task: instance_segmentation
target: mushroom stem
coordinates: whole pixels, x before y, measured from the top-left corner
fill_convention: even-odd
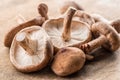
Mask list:
[[[37,41],[36,40],[32,40],[28,37],[26,33],[23,32],[21,33],[16,36],[16,40],[21,47],[26,51],[29,53],[27,54],[33,55],[37,50],[36,51],[37,47]]]
[[[39,3],[38,10],[39,13],[43,18],[44,16],[46,21],[48,18],[47,11],[48,13],[48,6],[46,4],[42,3],[40,5]]]
[[[101,36],[87,43],[80,46],[80,50],[81,49],[86,53],[90,53],[91,51],[104,44],[107,42],[108,42],[108,41],[105,36],[101,35]]]
[[[62,37],[64,41],[69,41],[71,37],[70,33],[71,35],[71,24],[72,18],[74,14],[76,11],[76,10],[72,8],[71,7],[67,13],[66,17],[64,18],[63,27]]]

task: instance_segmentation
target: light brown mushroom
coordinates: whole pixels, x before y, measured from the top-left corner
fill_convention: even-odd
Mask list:
[[[4,40],[4,44],[6,47],[10,48],[12,42],[14,37],[17,32],[19,32],[21,30],[24,29],[24,28],[33,26],[33,25],[38,25],[41,26],[44,23],[45,19],[49,18],[47,17],[48,8],[46,4],[41,3],[38,8],[38,10],[41,16],[35,18],[31,20],[21,24],[16,27],[15,27],[12,29],[6,35]],[[41,17],[42,16],[42,17]]]
[[[67,1],[63,2],[63,3],[60,7],[60,13],[63,14],[67,11],[69,7],[73,7],[78,10],[83,10],[83,8],[75,2],[73,1]]]
[[[21,30],[21,31],[17,33],[13,40],[10,50],[10,58],[11,62],[16,69],[22,72],[31,72],[40,70],[45,67],[49,63],[52,58],[53,54],[53,46],[51,42],[50,38],[47,34],[44,29],[38,26],[33,26],[31,27],[25,28]]]
[[[59,49],[63,47],[77,45],[85,43],[91,40],[91,35],[92,37],[91,32],[89,28],[89,25],[83,22],[72,20],[72,18],[76,10],[72,8],[71,7],[68,11],[67,16],[66,14],[65,18],[51,19],[47,20],[43,25],[43,27],[46,31],[50,37],[54,46],[54,47]]]
[[[61,49],[60,49],[57,54],[56,54],[51,67],[54,72],[55,73],[60,76],[66,76],[71,74],[75,72],[80,70],[83,66],[85,62],[86,58],[86,57],[83,51],[77,48],[73,47],[66,47]]]
[[[100,37],[99,35],[99,38],[98,35],[97,36],[98,38],[95,39],[91,41],[80,46],[81,49],[85,51],[84,52],[88,53],[92,51],[94,49],[98,47],[102,46],[106,49],[110,51],[115,51],[119,48],[120,44],[120,40],[119,35],[115,29],[110,25],[104,22],[98,22],[92,25],[92,31],[94,35],[95,35],[99,33]]]

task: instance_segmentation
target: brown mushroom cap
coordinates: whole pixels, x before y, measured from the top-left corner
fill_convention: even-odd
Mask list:
[[[120,36],[120,19],[117,19],[110,21],[99,14],[92,14],[90,15],[94,18],[95,22],[104,22],[110,24],[119,34],[119,38]]]
[[[56,54],[51,67],[54,72],[58,75],[61,76],[66,76],[71,74],[81,69],[83,66],[85,62],[85,55],[83,51],[77,48],[73,47],[67,47],[65,48],[61,48],[63,49],[59,50],[57,54]]]
[[[72,18],[76,10],[72,8],[69,8],[69,9],[65,17],[66,18],[51,19],[46,21],[43,25],[43,27],[46,31],[50,37],[54,46],[55,47],[59,49],[60,48],[68,46],[72,46],[80,44],[87,42],[91,40],[91,31],[89,29],[89,25],[83,22],[78,21],[74,20],[72,20]]]
[[[116,31],[120,34],[120,19],[117,19],[110,22],[110,24],[114,27]]]
[[[98,22],[92,25],[92,32],[98,32],[99,33],[105,36],[107,40],[108,40],[106,44],[103,44],[103,48],[104,47],[109,50],[112,51],[114,51],[118,49],[120,45],[120,39],[118,34],[116,30],[110,25],[104,22]],[[97,33],[93,33],[95,34]]]
[[[33,27],[26,28],[17,33],[13,40],[10,50],[10,59],[14,67],[20,71],[25,72],[31,72],[39,70],[46,66],[52,57],[53,53],[53,46],[50,40],[50,38],[47,34],[44,29],[38,26],[31,26]],[[34,48],[35,48],[34,46],[36,46],[36,47],[37,48],[35,52],[31,54],[27,51],[28,50],[23,48],[25,47],[23,47],[19,44],[17,40],[22,40],[23,36],[22,39],[20,35],[23,33],[24,33],[28,34],[26,35],[29,36],[30,39],[37,42],[37,44],[33,46],[33,47]],[[33,45],[30,43],[28,44],[31,45]],[[31,41],[27,41],[29,42]],[[32,47],[32,46],[31,46],[31,49]]]

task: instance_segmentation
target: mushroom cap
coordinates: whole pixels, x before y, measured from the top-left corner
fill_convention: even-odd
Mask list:
[[[68,46],[72,46],[80,44],[87,42],[91,40],[91,31],[89,29],[89,25],[83,22],[77,21],[73,20],[75,21],[72,20],[71,27],[71,39],[69,41],[65,42],[61,36],[62,36],[63,26],[63,24],[64,18],[59,18],[57,19],[52,19],[48,20],[42,25],[43,27],[46,31],[50,37],[52,42],[54,46],[55,47],[60,48]]]
[[[51,67],[52,69],[57,75],[62,76],[66,76],[78,71],[79,70],[83,67],[84,64],[86,59],[85,54],[83,51],[77,48],[73,47],[67,47],[60,49],[57,54],[56,54]]]
[[[120,46],[120,40],[119,35],[115,29],[110,25],[108,23],[102,22],[98,22],[92,25],[92,27],[93,34],[94,34],[96,35],[94,36],[99,36],[97,35],[96,34],[100,33],[98,34],[100,35],[104,35],[108,41],[107,43],[103,44],[103,47],[111,51],[113,51],[117,50]],[[96,33],[94,33],[94,32],[95,32]]]
[[[13,40],[10,50],[10,59],[12,63],[15,68],[22,72],[31,72],[39,70],[46,66],[52,57],[53,55],[53,46],[50,40],[50,38],[47,34],[44,29],[38,26],[31,26],[33,27],[26,28],[17,33]],[[16,36],[21,33],[23,32],[28,33],[29,37],[33,40],[36,40],[37,42],[37,46],[36,53],[32,55],[31,55],[27,52],[18,44],[16,40]]]
[[[120,19],[115,19],[117,20],[114,20],[110,22],[111,24],[120,35]]]

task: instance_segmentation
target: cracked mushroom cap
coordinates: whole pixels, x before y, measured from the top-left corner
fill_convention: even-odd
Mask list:
[[[45,67],[48,63],[52,57],[53,53],[53,46],[48,35],[47,34],[44,29],[38,26],[31,26],[33,27],[26,28],[17,33],[13,40],[10,50],[10,59],[12,63],[15,68],[22,72],[31,72],[39,70]]]
[[[89,25],[86,24],[86,23],[78,21],[72,20],[72,18],[76,10],[71,8],[68,10],[67,16],[66,14],[65,18],[51,19],[47,20],[43,25],[43,27],[46,31],[50,37],[54,46],[54,47],[58,48],[62,48],[63,47],[76,45],[81,44],[87,42],[91,40],[91,33],[89,29]]]

